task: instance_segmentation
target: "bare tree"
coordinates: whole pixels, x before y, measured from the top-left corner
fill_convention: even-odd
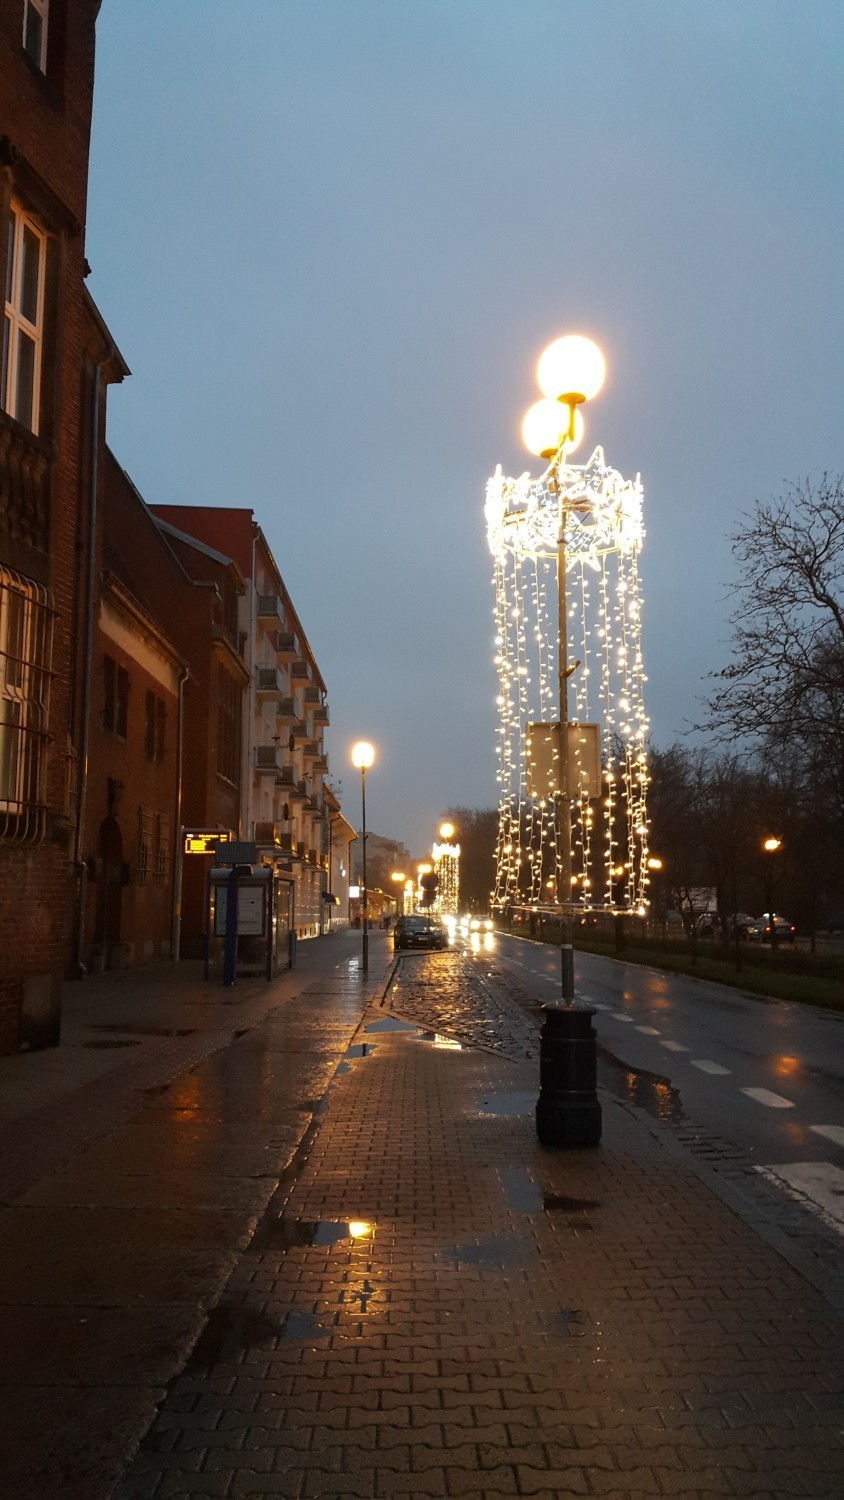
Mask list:
[[[733,591],[738,603],[731,620],[735,631],[733,661],[718,675],[721,685],[708,699],[709,719],[706,727],[775,745],[803,744],[823,751],[833,774],[839,815],[844,811],[844,477],[825,474],[815,486],[807,479],[789,487],[781,499],[757,506],[731,542],[742,573]]]

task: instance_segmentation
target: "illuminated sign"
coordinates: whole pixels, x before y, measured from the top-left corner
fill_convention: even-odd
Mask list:
[[[214,829],[216,830],[186,830],[184,837],[184,854],[215,855],[218,843],[229,835],[226,830]]]

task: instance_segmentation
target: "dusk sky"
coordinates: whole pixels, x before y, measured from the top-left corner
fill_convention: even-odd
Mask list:
[[[329,689],[331,778],[352,824],[359,818],[359,783],[348,754],[355,738],[372,739],[378,758],[367,778],[367,825],[423,854],[446,807],[496,805],[491,562],[484,529],[484,484],[498,461],[514,475],[532,464],[519,439],[522,413],[538,396],[534,365],[545,344],[566,331],[590,334],[607,356],[606,388],[587,409],[583,462],[597,442],[627,478],[642,473],[647,534],[642,558],[646,703],[655,744],[666,747],[698,720],[708,675],[730,659],[730,536],[754,502],[782,493],[786,482],[844,469],[842,362],[844,347],[844,4],[830,0],[591,0],[251,0],[105,0],[100,11],[87,240],[91,290],[133,374],[109,396],[108,442],[148,502],[251,506],[270,544]]]

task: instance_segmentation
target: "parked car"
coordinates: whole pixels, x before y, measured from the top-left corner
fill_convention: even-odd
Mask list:
[[[749,941],[771,942],[771,914],[763,913],[752,925],[748,932]],[[777,942],[795,942],[795,926],[775,913],[773,919],[774,930]]]
[[[742,939],[747,938],[750,930],[755,924],[755,920],[750,914],[738,912],[734,914],[728,921],[728,928],[730,936]]]
[[[418,948],[444,949],[448,944],[448,934],[438,920],[422,915],[405,915],[398,918],[393,932],[394,950]]]

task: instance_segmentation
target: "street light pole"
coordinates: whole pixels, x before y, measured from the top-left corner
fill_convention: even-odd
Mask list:
[[[566,561],[566,511],[565,486],[560,482],[559,471],[567,452],[577,446],[584,428],[578,407],[600,391],[604,377],[604,357],[593,341],[578,335],[568,335],[551,343],[540,358],[537,374],[544,398],[528,410],[523,425],[523,435],[529,450],[551,461],[551,481],[556,487],[558,501],[557,580],[558,688],[559,740],[557,753],[558,781],[555,810],[555,831],[560,913],[561,996],[565,1008],[575,1005],[573,942],[571,816],[569,790],[568,691]]]
[[[366,769],[372,765],[374,760],[374,747],[368,742],[362,741],[355,744],[352,750],[352,762],[361,772],[361,810],[362,868],[362,973],[368,974],[368,904],[366,850],[366,823],[365,778]]]

